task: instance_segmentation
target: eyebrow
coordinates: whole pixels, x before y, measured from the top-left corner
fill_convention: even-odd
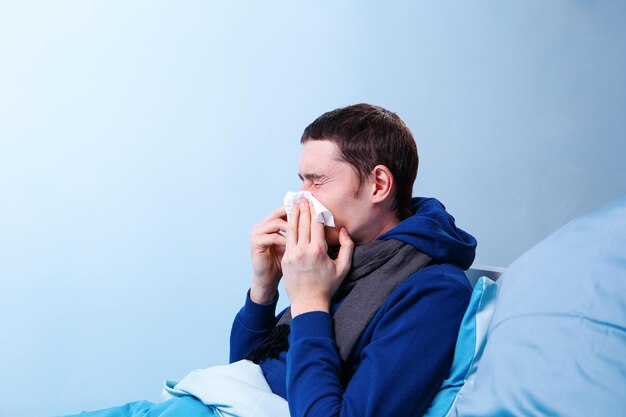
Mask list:
[[[315,181],[321,179],[326,176],[324,175],[313,173],[298,173],[298,177],[303,181],[304,181],[304,179]]]

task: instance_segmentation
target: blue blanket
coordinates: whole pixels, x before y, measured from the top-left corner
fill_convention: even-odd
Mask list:
[[[212,407],[204,404],[196,398],[191,396],[186,396],[182,397],[177,397],[161,403],[154,403],[147,401],[142,401],[132,402],[124,405],[91,412],[85,412],[75,415],[83,417],[220,417],[220,414]]]

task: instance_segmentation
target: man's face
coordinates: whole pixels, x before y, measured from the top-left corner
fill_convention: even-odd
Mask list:
[[[338,233],[342,226],[346,228],[355,242],[362,241],[364,232],[367,228],[368,215],[372,212],[365,190],[366,182],[360,187],[355,169],[341,158],[338,148],[334,143],[326,140],[310,140],[304,143],[299,168],[299,175],[303,182],[302,191],[309,191],[325,206],[331,211],[335,220],[335,228],[325,227],[326,242],[331,246],[338,244]]]

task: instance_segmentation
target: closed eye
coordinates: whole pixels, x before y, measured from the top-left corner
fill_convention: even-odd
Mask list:
[[[306,173],[308,174],[298,174],[299,177],[302,182],[306,182],[308,181],[312,186],[317,187],[321,186],[322,185],[328,181],[328,177],[323,175],[317,174],[310,174]]]
[[[313,181],[312,183],[314,187],[319,187],[327,183],[330,180],[326,177],[325,177],[318,180]]]

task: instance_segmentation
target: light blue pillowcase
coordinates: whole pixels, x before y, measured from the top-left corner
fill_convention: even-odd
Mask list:
[[[571,222],[535,246],[511,265],[498,281],[498,302],[488,335],[488,341],[473,384],[453,406],[452,415],[463,417],[542,416],[560,416],[577,417],[626,415],[626,196],[594,213]]]
[[[453,360],[449,376],[443,383],[440,389],[424,417],[439,417],[448,416],[458,398],[462,396],[466,385],[471,385],[485,346],[489,326],[494,312],[497,289],[495,282],[484,276],[479,278],[473,290],[469,304],[463,318],[457,339]]]

